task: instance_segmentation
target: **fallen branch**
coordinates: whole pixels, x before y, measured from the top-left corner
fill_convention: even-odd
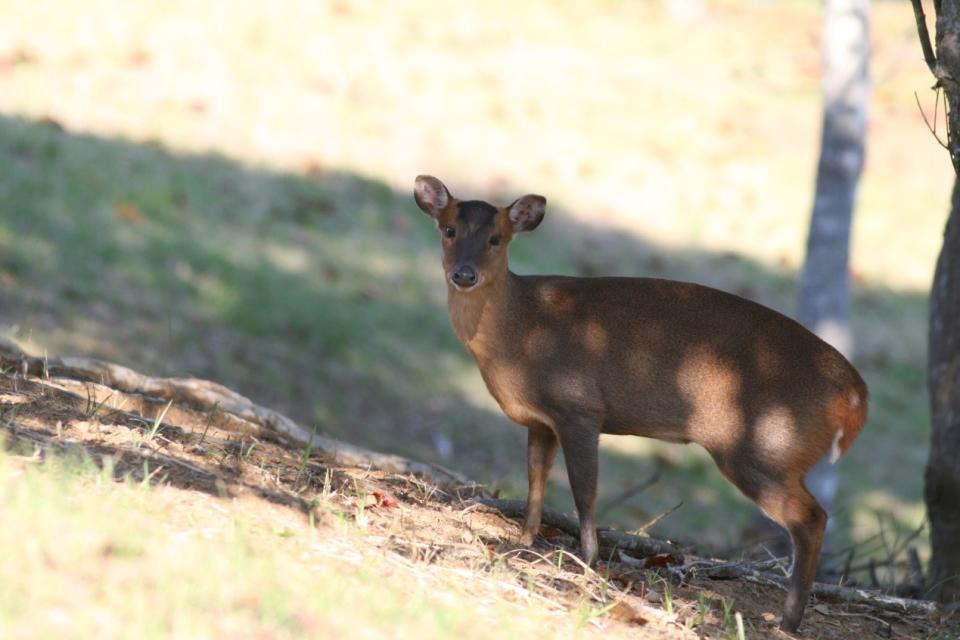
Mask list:
[[[862,589],[844,587],[821,583],[813,583],[811,593],[819,597],[836,599],[853,604],[866,604],[885,610],[902,614],[916,614],[929,615],[939,610],[936,602],[895,597]],[[739,579],[764,585],[786,588],[789,578],[765,571],[773,566],[777,560],[747,565],[707,559],[696,559],[691,565],[682,568],[686,573],[714,579]],[[598,542],[601,549],[639,552],[648,556],[662,554],[682,554],[682,550],[669,542],[646,538],[609,530],[598,530]],[[506,517],[520,520],[525,516],[526,503],[519,500],[503,500],[479,497],[471,500],[471,504],[480,504],[497,510]],[[544,524],[554,527],[573,537],[579,537],[579,523],[573,518],[556,510],[545,507],[542,520]]]
[[[78,388],[76,381],[82,381],[96,391],[107,387],[112,392],[125,394],[130,401],[148,413],[156,410],[157,398],[183,406],[206,412],[216,406],[217,420],[215,424],[220,429],[274,439],[296,447],[305,447],[310,440],[310,432],[283,414],[256,404],[242,395],[212,381],[190,378],[160,378],[147,376],[117,364],[86,358],[41,358],[29,356],[13,343],[0,337],[0,368],[19,374],[35,376],[38,382],[77,394]],[[316,434],[313,439],[313,450],[337,464],[373,468],[389,472],[419,475],[440,486],[473,487],[477,485],[461,474],[437,465],[419,462],[397,455],[379,453]]]
[[[645,555],[672,554],[682,554],[682,550],[672,543],[606,529],[598,529],[598,543],[601,549],[609,551],[621,550],[635,552]],[[482,497],[476,497],[468,502],[474,504],[481,504],[496,510],[508,518],[522,520],[525,515],[526,503],[520,500],[504,500]],[[542,522],[573,537],[579,537],[579,524],[577,520],[552,508],[545,507],[543,511]]]
[[[821,597],[838,599],[848,603],[857,604],[866,604],[889,611],[902,614],[915,614],[928,615],[939,611],[939,604],[933,601],[911,599],[892,596],[861,589],[821,583],[814,583],[811,594]]]
[[[851,604],[864,604],[884,610],[902,614],[915,614],[928,615],[936,612],[939,606],[937,602],[896,597],[868,590],[815,582],[812,586],[811,594],[818,597],[839,600]],[[759,570],[755,565],[739,565],[732,563],[720,563],[710,566],[711,561],[706,560],[695,566],[695,574],[712,579],[740,579],[765,585],[786,588],[790,578]]]

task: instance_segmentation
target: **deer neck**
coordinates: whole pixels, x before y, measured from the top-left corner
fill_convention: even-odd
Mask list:
[[[448,310],[454,330],[460,340],[477,360],[481,361],[490,354],[496,345],[505,324],[509,319],[510,302],[517,285],[517,276],[505,269],[474,290],[462,291],[448,283]]]

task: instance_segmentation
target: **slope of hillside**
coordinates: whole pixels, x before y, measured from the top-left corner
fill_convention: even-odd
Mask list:
[[[748,637],[784,637],[776,628],[783,592],[761,572],[749,572],[748,579],[710,579],[737,574],[745,565],[715,563],[682,553],[655,555],[617,552],[593,572],[574,556],[575,539],[548,525],[533,549],[517,546],[518,524],[482,502],[489,498],[480,487],[447,470],[308,436],[305,444],[296,424],[218,385],[203,381],[147,378],[122,367],[96,361],[30,359],[6,343],[0,346],[0,522],[0,540],[9,551],[0,562],[0,636],[17,637],[83,636],[300,637],[430,637],[489,638],[544,634],[563,637],[736,637],[739,618]],[[949,637],[958,630],[940,623],[928,605],[902,600],[911,613],[898,612],[882,602],[866,604],[821,597],[811,603],[801,637],[852,638],[875,632],[909,638]]]

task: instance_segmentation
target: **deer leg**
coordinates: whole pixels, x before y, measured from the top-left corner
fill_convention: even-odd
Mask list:
[[[788,531],[794,550],[791,576],[781,624],[781,630],[794,632],[798,629],[815,575],[827,521],[827,514],[805,486],[802,479],[796,479],[792,483],[779,487],[773,491],[765,491],[758,503],[765,512]]]
[[[731,464],[714,456],[723,474],[760,507],[767,516],[786,530],[793,545],[793,556],[786,602],[783,607],[783,618],[780,622],[780,629],[794,633],[799,627],[817,568],[824,532],[827,527],[827,514],[803,483],[803,476],[776,477],[743,464]]]
[[[595,519],[595,506],[597,490],[599,429],[584,421],[566,421],[560,428],[560,441],[563,451],[571,487],[579,518],[580,528],[580,543],[582,556],[588,563],[592,563],[598,555],[598,549]]]
[[[527,457],[527,464],[529,488],[526,509],[526,514],[519,543],[531,546],[540,528],[543,505],[544,493],[548,475],[552,466],[556,453],[559,444],[557,438],[549,428],[542,427],[536,429],[531,427],[528,432]]]
[[[761,508],[766,515],[786,530],[792,542],[793,552],[791,575],[780,628],[785,631],[795,632],[799,627],[815,574],[827,522],[827,514],[806,487],[802,475],[795,473],[784,475],[762,470],[732,456],[728,457],[717,452],[711,452],[722,473]]]

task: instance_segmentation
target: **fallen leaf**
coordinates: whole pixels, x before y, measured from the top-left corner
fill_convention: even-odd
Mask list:
[[[643,568],[649,568],[667,566],[679,565],[683,564],[683,557],[670,554],[659,554],[646,558],[644,561]]]
[[[387,508],[396,508],[398,505],[398,501],[391,496],[379,491],[373,491],[372,494],[375,500],[375,506]]]
[[[637,611],[630,605],[623,601],[619,601],[608,611],[608,615],[613,619],[632,624],[641,625],[647,624],[649,620]]]
[[[821,614],[825,616],[830,616],[832,613],[828,606],[824,604],[818,604],[813,607],[814,610]]]
[[[557,528],[546,525],[542,525],[539,530],[539,535],[540,535],[547,539],[552,539],[563,535],[563,532]]]
[[[138,206],[128,201],[122,201],[114,204],[114,213],[122,220],[129,223],[140,223],[144,221],[145,216]]]

